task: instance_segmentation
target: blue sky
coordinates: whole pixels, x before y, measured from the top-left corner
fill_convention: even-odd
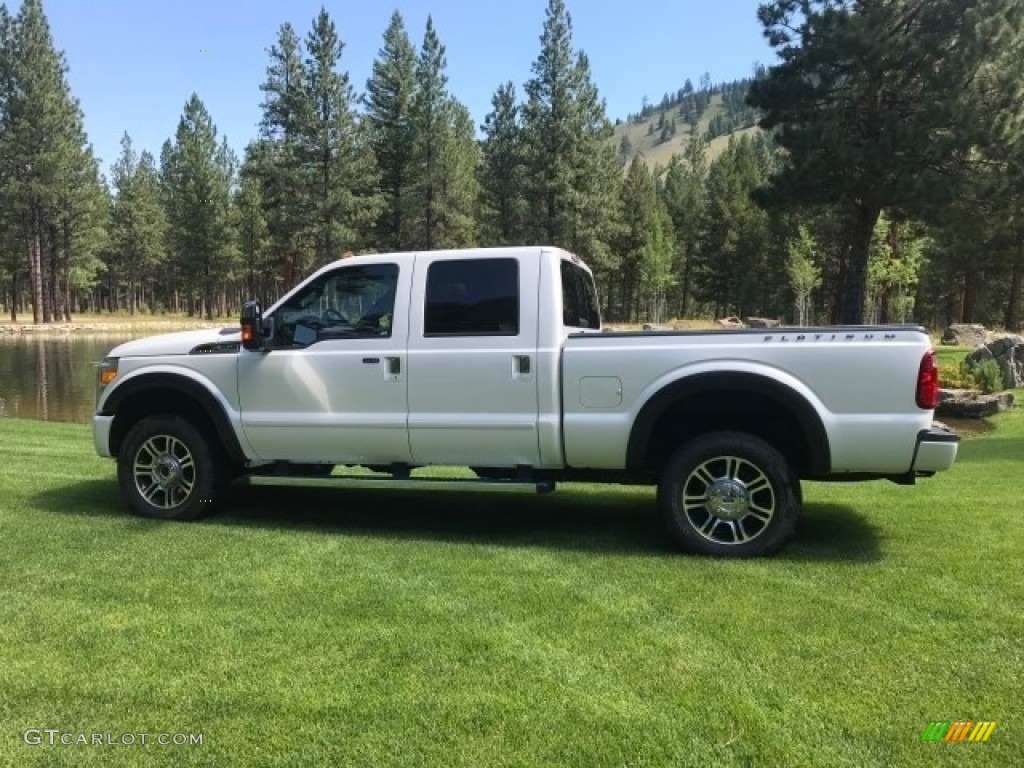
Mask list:
[[[149,149],[158,158],[161,144],[174,133],[184,105],[193,91],[203,100],[219,131],[240,155],[246,143],[256,135],[269,48],[286,20],[304,39],[322,5],[326,7],[346,44],[341,66],[348,71],[358,92],[363,92],[392,10],[400,10],[417,48],[429,13],[447,50],[449,90],[468,106],[477,124],[484,120],[494,91],[503,81],[514,80],[520,93],[537,53],[547,0],[401,0],[346,3],[315,0],[239,0],[43,0],[55,43],[66,55],[72,92],[82,103],[89,138],[106,174],[118,154],[121,135],[127,130],[137,150]],[[771,64],[775,57],[763,39],[756,17],[757,0],[566,0],[574,25],[574,45],[588,53],[597,85],[613,120],[638,110],[645,94],[653,101],[708,71],[715,82],[749,76],[755,62]],[[8,7],[15,13],[21,2],[8,0]]]

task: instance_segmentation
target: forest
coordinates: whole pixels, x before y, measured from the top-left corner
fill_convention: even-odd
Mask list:
[[[515,244],[551,244],[582,256],[596,273],[605,321],[629,323],[760,315],[795,323],[917,322],[935,328],[958,320],[1020,330],[1024,273],[1024,5],[1017,0],[778,0],[753,8],[778,61],[756,68],[749,80],[714,85],[707,75],[625,119],[648,123],[649,142],[679,145],[668,164],[650,164],[609,119],[585,52],[574,47],[571,15],[563,0],[549,0],[530,80],[498,84],[481,126],[448,87],[446,47],[429,17],[417,45],[399,12],[393,13],[365,87],[352,83],[342,59],[343,45],[329,11],[322,9],[303,36],[285,22],[267,52],[261,123],[238,158],[196,92],[156,156],[124,135],[109,179],[100,172],[41,0],[25,0],[15,15],[0,3],[0,309],[12,318],[29,312],[35,323],[70,321],[76,313],[182,313],[209,318],[233,315],[247,298],[271,302],[320,266],[349,254]]]

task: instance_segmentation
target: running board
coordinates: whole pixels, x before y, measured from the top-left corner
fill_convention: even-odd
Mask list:
[[[347,488],[380,488],[426,490],[466,490],[492,492],[534,492],[539,494],[552,493],[556,488],[556,483],[552,481],[539,481],[504,480],[500,481],[450,478],[423,478],[419,479],[405,478],[392,478],[338,475],[321,478],[303,477],[248,475],[245,479],[248,485],[256,486],[340,487]]]

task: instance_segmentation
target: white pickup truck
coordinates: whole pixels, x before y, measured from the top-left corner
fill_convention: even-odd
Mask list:
[[[240,327],[170,334],[132,341],[116,347],[99,365],[94,440],[99,455],[117,458],[120,489],[129,509],[147,517],[182,520],[200,517],[241,476],[253,482],[552,490],[557,481],[654,485],[673,542],[692,552],[723,556],[765,555],[777,551],[791,535],[801,509],[800,480],[887,479],[906,484],[952,466],[959,438],[933,424],[938,374],[927,334],[913,326],[868,326],[686,332],[603,332],[591,271],[579,258],[558,248],[540,246],[373,255],[346,258],[319,270],[263,313],[253,301],[243,309]],[[471,467],[476,479],[413,476],[416,469],[433,465]]]

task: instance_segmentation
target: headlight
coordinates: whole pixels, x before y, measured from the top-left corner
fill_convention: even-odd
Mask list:
[[[108,357],[102,360],[98,366],[97,381],[97,402],[104,388],[114,380],[118,371],[118,358]]]

